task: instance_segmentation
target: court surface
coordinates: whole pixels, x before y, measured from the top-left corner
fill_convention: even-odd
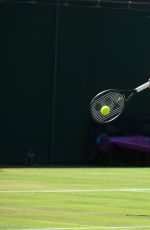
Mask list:
[[[11,168],[4,168],[0,169],[0,229],[22,229],[27,230],[36,229],[40,230],[71,229],[94,229],[118,229],[122,230],[129,229],[150,229],[150,168],[100,168],[95,168]]]

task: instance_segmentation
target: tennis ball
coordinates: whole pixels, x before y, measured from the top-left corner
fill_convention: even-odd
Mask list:
[[[102,106],[100,110],[100,113],[105,116],[109,115],[110,111],[110,107],[106,105],[104,106]]]

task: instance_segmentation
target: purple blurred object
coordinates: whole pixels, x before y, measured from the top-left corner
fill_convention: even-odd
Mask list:
[[[136,135],[134,136],[106,136],[102,138],[102,141],[100,145],[99,146],[101,151],[108,153],[111,146],[114,145],[124,148],[132,150],[135,150],[150,153],[150,137],[148,137],[140,135]]]

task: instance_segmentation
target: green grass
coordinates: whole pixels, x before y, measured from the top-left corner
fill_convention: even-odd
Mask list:
[[[31,168],[21,169],[0,169],[0,229],[39,229],[70,228],[87,228],[91,229],[95,227],[108,227],[119,226],[123,227],[130,226],[150,226],[150,191],[116,191],[119,189],[143,189],[150,188],[150,168],[64,168]],[[65,190],[78,190],[77,192],[73,191],[67,192]],[[50,190],[50,192],[42,192],[42,191]],[[11,191],[23,191],[19,193]],[[114,190],[112,191],[103,191],[101,190]],[[100,190],[98,191],[88,191],[90,190]]]

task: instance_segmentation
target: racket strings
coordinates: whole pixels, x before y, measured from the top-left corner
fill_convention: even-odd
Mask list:
[[[124,107],[125,102],[125,98],[124,95],[117,92],[110,91],[108,94],[108,92],[104,92],[100,94],[94,99],[93,99],[92,103],[91,108],[92,115],[95,120],[102,123],[107,122],[118,116],[119,116],[122,111]],[[109,106],[110,110],[110,111],[109,115],[105,116],[100,113],[102,106],[103,106],[105,105]]]
[[[92,109],[93,115],[96,120],[102,122],[109,120],[111,119],[109,118],[112,118],[117,115],[121,113],[123,111],[120,109],[116,110],[112,110],[114,111],[110,113],[107,117],[102,115],[98,114],[98,112],[94,113],[96,112]]]
[[[108,95],[104,97],[101,99],[101,98],[97,100],[95,105],[96,105],[99,110],[98,106],[99,104],[102,108],[102,106],[106,105],[110,107],[111,111],[112,111],[119,107],[123,107],[121,106],[124,105],[124,99],[121,97],[117,95],[114,96],[114,94],[109,95],[109,97],[108,99]]]
[[[109,92],[111,93],[106,93],[103,97],[101,94],[97,96],[97,100],[96,98],[93,102],[96,102],[98,100],[102,102],[100,103],[104,102],[107,103],[107,102],[111,104],[112,103],[112,99],[114,99],[114,101],[119,102],[123,99],[124,102],[124,95],[121,94],[116,92]]]
[[[107,117],[107,118],[102,115],[101,117],[97,112],[96,114],[94,110],[92,110],[93,114],[93,116],[95,119],[96,120],[103,123],[104,122],[108,121],[112,118],[117,116],[115,115],[119,115],[122,111],[121,109],[119,110],[115,110],[115,111],[110,113]]]

